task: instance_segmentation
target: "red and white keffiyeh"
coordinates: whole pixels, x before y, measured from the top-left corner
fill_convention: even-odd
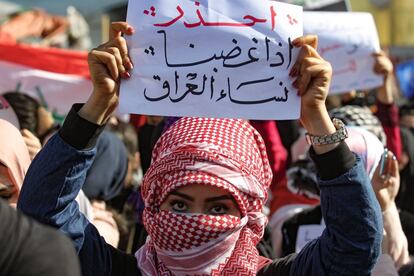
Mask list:
[[[159,140],[154,148],[151,165],[143,180],[142,193],[145,203],[144,224],[149,234],[147,242],[136,254],[139,268],[144,275],[255,275],[265,262],[259,256],[256,246],[262,237],[267,220],[262,211],[272,177],[264,143],[257,131],[245,121],[228,119],[184,118],[176,122]],[[209,185],[222,188],[232,194],[239,206],[241,213],[241,218],[228,215],[218,216],[199,214],[178,214],[158,209],[171,191],[191,184]]]

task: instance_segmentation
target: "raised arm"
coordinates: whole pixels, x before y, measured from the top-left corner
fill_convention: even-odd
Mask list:
[[[18,208],[28,215],[44,223],[59,229],[73,240],[81,262],[82,275],[111,275],[113,262],[121,262],[118,258],[120,254],[105,242],[96,229],[81,213],[75,200],[85,180],[87,171],[92,164],[95,153],[94,147],[97,139],[109,117],[118,104],[118,100],[120,77],[129,78],[126,68],[131,69],[132,65],[129,60],[125,39],[120,35],[125,34],[129,35],[133,33],[133,29],[125,22],[112,23],[110,41],[91,51],[88,58],[94,90],[86,104],[75,105],[69,113],[62,128],[59,133],[53,136],[33,161],[26,176],[23,188],[18,203]],[[137,270],[133,256],[130,264]],[[120,258],[126,261],[132,258]],[[124,269],[127,265],[118,265]]]
[[[321,206],[326,229],[320,238],[308,244],[296,257],[291,267],[290,275],[369,275],[379,255],[382,233],[382,225],[380,209],[371,186],[370,181],[364,170],[362,162],[359,158],[354,156],[344,142],[322,145],[313,145],[311,149],[311,155],[316,165],[320,179],[319,184],[321,192]],[[317,44],[317,38],[312,36],[306,36],[294,41],[294,45],[302,48],[291,75],[298,78],[294,84],[298,87],[302,98],[301,121],[308,133],[318,137],[335,133],[336,129],[328,115],[325,105],[325,100],[328,93],[332,72],[330,65],[320,57],[316,50]]]
[[[384,77],[384,84],[378,88],[376,96],[377,100],[377,110],[376,115],[380,120],[387,138],[387,146],[396,156],[399,161],[401,157],[402,146],[399,123],[399,110],[395,102],[398,94],[398,90],[395,77],[394,76],[394,68],[391,61],[384,51],[374,54],[375,61],[374,70],[375,73]]]
[[[395,199],[398,193],[400,185],[400,178],[398,164],[394,154],[389,151],[385,163],[384,173],[381,177],[379,165],[377,168],[372,179],[372,185],[378,201],[381,207],[383,219],[385,234],[382,246],[382,252],[389,255],[393,261],[397,270],[410,262],[410,258],[408,248],[408,242],[403,230],[402,227],[398,210],[395,203]]]

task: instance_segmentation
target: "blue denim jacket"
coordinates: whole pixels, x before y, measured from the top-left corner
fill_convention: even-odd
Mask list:
[[[341,176],[328,181],[319,180],[323,216],[327,227],[321,237],[308,244],[296,257],[290,269],[290,275],[322,276],[327,275],[369,275],[380,253],[380,247],[382,236],[382,224],[380,208],[371,187],[370,181],[365,172],[361,159],[357,157],[357,161],[353,168]],[[106,244],[95,228],[80,212],[75,199],[84,182],[87,171],[93,161],[95,154],[95,149],[87,150],[77,150],[65,142],[57,133],[51,139],[33,161],[26,176],[18,204],[18,208],[28,215],[43,223],[51,225],[59,229],[72,239],[81,260],[83,276],[98,275],[102,276],[111,275],[112,265],[110,246]]]

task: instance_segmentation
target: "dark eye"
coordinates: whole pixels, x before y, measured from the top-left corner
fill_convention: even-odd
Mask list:
[[[173,211],[179,213],[183,213],[188,211],[188,206],[185,202],[176,200],[176,201],[171,202],[170,204]]]
[[[228,214],[226,213],[230,210],[229,209],[227,206],[223,205],[217,205],[210,208],[209,213],[213,215],[221,215]]]

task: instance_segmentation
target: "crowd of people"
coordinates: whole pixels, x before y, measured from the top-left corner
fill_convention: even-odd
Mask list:
[[[353,91],[333,96],[328,95],[333,69],[317,52],[318,36],[309,35],[298,38],[291,43],[301,51],[289,75],[301,98],[301,118],[295,121],[258,121],[254,120],[148,116],[132,116],[128,123],[113,115],[118,104],[119,86],[133,68],[124,37],[134,34],[134,29],[125,22],[111,23],[111,40],[90,51],[88,58],[93,91],[85,104],[74,103],[63,124],[55,122],[50,112],[35,99],[21,91],[10,91],[1,95],[0,104],[10,107],[7,113],[0,113],[0,249],[0,275],[290,275],[414,275],[414,119],[414,103],[402,97],[395,78],[393,64],[385,52],[373,53],[375,66],[372,70],[384,78],[384,85],[371,91]]]

